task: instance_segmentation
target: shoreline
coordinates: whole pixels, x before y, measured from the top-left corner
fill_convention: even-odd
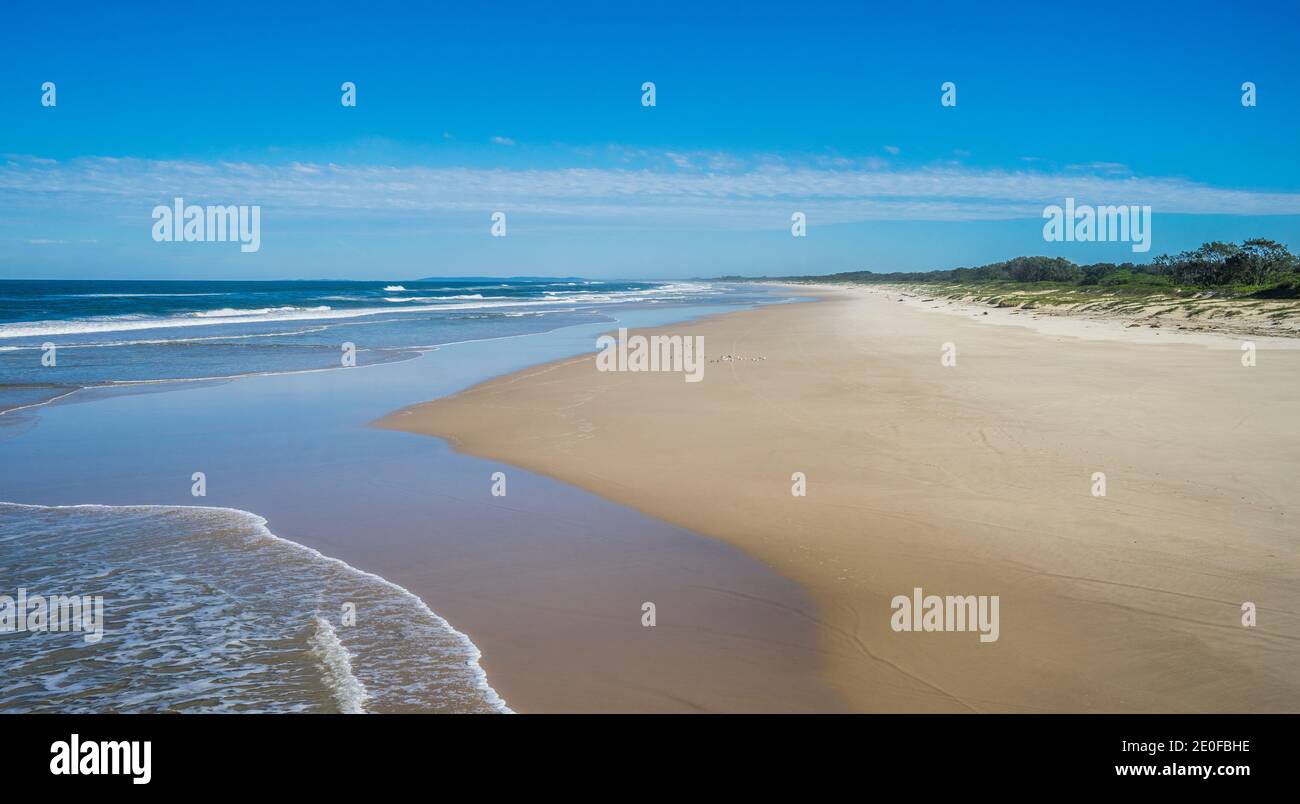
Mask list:
[[[1300,572],[1289,527],[1300,512],[1296,491],[1281,480],[1297,435],[1286,414],[1300,352],[1263,343],[1260,366],[1243,375],[1229,336],[1216,349],[1185,342],[1144,343],[1133,333],[1043,332],[1027,327],[990,327],[970,316],[934,316],[876,292],[796,286],[824,297],[816,303],[775,305],[643,332],[706,335],[709,373],[695,389],[673,376],[594,372],[594,355],[551,362],[390,414],[377,425],[446,439],[457,451],[522,467],[743,550],[807,590],[817,608],[803,614],[819,628],[820,677],[858,711],[1292,711],[1300,697]],[[916,587],[940,594],[1000,594],[1004,620],[1000,641],[983,646],[970,634],[909,634],[890,631],[890,599]],[[1110,470],[1112,490],[1100,503],[1089,492],[1089,477],[1098,467]],[[1240,601],[1257,601],[1262,619],[1254,630],[1237,624]],[[940,345],[956,341],[963,370],[940,366]],[[791,495],[791,472],[806,470],[807,497]],[[722,354],[766,357],[762,362],[712,363]]]
[[[427,602],[408,589],[384,577],[354,566],[306,545],[280,536],[273,532],[265,518],[253,512],[242,509],[216,506],[140,504],[107,505],[95,503],[45,505],[0,501],[0,511],[6,507],[30,510],[91,511],[108,511],[119,513],[194,511],[231,517],[252,528],[260,537],[273,543],[286,546],[291,551],[311,557],[328,565],[341,567],[345,573],[366,578],[394,591],[400,596],[408,599],[426,616],[452,635],[469,655],[468,666],[476,687],[483,695],[486,703],[496,714],[515,714],[513,710],[492,685],[482,665],[482,652],[468,635],[458,630],[430,607]],[[362,684],[352,673],[351,659],[356,658],[342,642],[334,642],[347,658],[341,670],[345,678],[358,685]],[[370,694],[363,685],[359,687],[362,693],[355,706],[361,707]],[[331,689],[337,700],[338,689]],[[365,713],[366,709],[361,708],[356,713]],[[349,713],[342,706],[340,713]],[[322,617],[323,611],[315,616]]]
[[[158,394],[123,385],[12,417],[29,425],[5,438],[7,496],[26,505],[192,506],[191,473],[201,469],[210,480],[202,509],[237,508],[265,520],[274,535],[408,590],[474,645],[489,684],[517,712],[600,712],[771,711],[779,699],[783,709],[823,713],[843,708],[835,695],[804,670],[816,658],[816,633],[798,613],[812,606],[799,589],[741,552],[555,482],[461,456],[425,438],[372,428],[367,424],[395,407],[582,352],[599,330],[616,325],[608,320],[529,332],[451,341],[410,359],[366,366],[371,372],[336,370],[249,375],[237,381],[150,385]],[[704,304],[687,307],[622,309],[615,318],[631,327],[716,315],[728,306]],[[647,599],[679,612],[674,621],[643,632],[640,605]],[[509,473],[509,498],[493,499],[488,476],[499,468]],[[84,462],[77,435],[93,430],[100,459]],[[770,613],[757,621],[738,600],[768,601]]]

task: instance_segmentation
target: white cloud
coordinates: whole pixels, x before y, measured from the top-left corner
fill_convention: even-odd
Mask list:
[[[1131,170],[1128,166],[1121,163],[1096,161],[1084,164],[1072,164],[1065,166],[1070,170],[1097,172],[1108,174],[1131,174]]]
[[[515,140],[502,136],[493,136],[490,141],[494,144],[512,146],[516,144]]]
[[[577,224],[706,229],[766,229],[798,209],[826,224],[878,220],[989,220],[1040,217],[1043,207],[1070,197],[1091,204],[1150,204],[1156,213],[1249,215],[1300,214],[1300,194],[1221,188],[1176,178],[1138,177],[1108,165],[1092,165],[1096,171],[973,170],[956,164],[904,170],[887,170],[881,161],[814,161],[801,167],[769,156],[742,160],[719,154],[652,154],[643,166],[518,169],[470,167],[385,166],[295,162],[289,164],[211,163],[91,157],[62,162],[13,156],[0,165],[0,212],[38,212],[48,221],[84,214],[147,220],[153,206],[180,196],[193,203],[261,204],[269,215],[349,221],[377,215],[393,219],[405,216],[429,223],[503,209],[541,219],[562,219]]]

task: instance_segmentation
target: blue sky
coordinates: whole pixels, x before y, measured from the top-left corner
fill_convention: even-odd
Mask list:
[[[1295,3],[1185,3],[1162,10],[1129,3],[937,4],[593,4],[338,4],[266,4],[253,15],[169,3],[91,4],[68,13],[23,3],[5,10],[0,47],[0,278],[387,278],[464,274],[567,274],[660,277],[942,268],[1041,252],[1082,261],[1145,259],[1213,239],[1271,236],[1300,249],[1300,51]],[[1151,253],[1134,255],[1124,243],[1044,243],[1040,210],[1069,196],[1094,204],[1151,204],[1155,218]],[[177,196],[197,204],[260,204],[262,250],[252,255],[219,243],[154,243],[151,210]],[[509,216],[506,238],[490,237],[490,215],[499,209]],[[807,214],[808,237],[790,237],[790,213]],[[357,108],[339,104],[343,81],[357,84]],[[957,85],[957,107],[940,106],[940,84]],[[1258,106],[1241,106],[1242,82],[1258,85]],[[640,105],[643,81],[656,82],[657,106]],[[44,81],[57,85],[57,107],[39,104]]]

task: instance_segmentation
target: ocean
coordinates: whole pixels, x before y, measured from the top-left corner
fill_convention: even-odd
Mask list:
[[[633,303],[674,304],[715,294],[712,284],[602,281],[578,279],[510,279],[453,278],[411,282],[286,282],[0,281],[0,411],[44,403],[84,387],[341,368],[343,344],[353,344],[356,365],[402,360],[454,337],[464,339],[492,338],[599,320],[605,308]]]
[[[420,530],[427,521],[484,523],[482,508],[466,508],[470,482],[443,449],[430,456],[430,440],[365,427],[375,417],[529,364],[594,349],[593,335],[616,325],[645,326],[784,299],[764,287],[688,282],[456,278],[393,282],[0,282],[0,674],[0,712],[508,712],[510,707],[492,687],[472,641],[408,590],[329,553],[357,554],[356,536],[376,528]],[[104,598],[104,637],[91,643],[80,633],[17,629],[13,606],[21,590],[27,597],[69,595]],[[447,496],[435,511],[402,511],[436,473]],[[212,490],[196,498],[193,486],[197,466]]]

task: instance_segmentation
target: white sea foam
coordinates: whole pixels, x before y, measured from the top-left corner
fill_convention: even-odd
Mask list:
[[[254,316],[261,317],[279,313],[306,312],[328,312],[333,309],[329,306],[304,307],[286,306],[275,307],[246,309],[224,308],[213,310],[191,312],[189,315],[200,318],[232,318]]]
[[[324,680],[338,704],[340,712],[344,714],[365,714],[364,704],[369,695],[366,688],[352,672],[352,656],[340,640],[332,624],[321,616],[315,616],[315,630],[311,638],[312,652],[321,668]]]
[[[500,296],[492,296],[486,297],[481,294],[465,294],[461,295],[439,296],[388,297],[383,300],[392,303],[427,302],[437,302],[453,300],[476,300],[493,299],[497,300],[508,299],[512,297]]]
[[[383,288],[384,292],[402,292],[408,290],[401,285],[390,285]]]
[[[107,348],[114,347],[186,344],[213,341],[227,341],[266,338],[292,337],[324,331],[330,326],[323,325],[261,333],[232,334],[209,336],[193,336],[181,338],[165,338],[118,340],[81,343],[58,344],[58,350]],[[26,346],[0,346],[0,352],[13,351],[36,351],[44,349],[44,345],[28,345]]]
[[[333,310],[325,308],[266,308],[265,312],[254,314],[248,311],[233,315],[215,316],[212,311],[168,317],[114,316],[75,319],[12,323],[0,325],[0,338],[39,337],[156,329],[184,328],[233,324],[353,318],[394,312],[387,308],[360,308],[348,311]]]
[[[0,708],[15,711],[320,711],[322,693],[338,711],[511,711],[488,682],[477,647],[412,593],[395,583],[270,532],[265,519],[244,510],[201,506],[97,505],[43,506],[0,502],[0,573],[32,589],[76,587],[104,596],[111,613],[105,639],[71,654],[55,640],[29,641],[0,650],[0,672],[13,683],[0,690]],[[341,633],[328,619],[348,600],[363,614]],[[51,551],[71,557],[55,564],[39,558]],[[311,657],[306,665],[293,657]]]
[[[9,323],[0,325],[0,338],[37,337],[136,330],[321,319],[347,319],[395,313],[399,308],[386,307],[362,307],[351,309],[332,309],[326,306],[308,308],[294,307],[275,307],[248,309],[225,308],[166,317],[147,317],[136,315],[99,317],[80,319]],[[698,283],[670,283],[656,288],[604,294],[600,293],[553,296],[543,299],[463,299],[446,304],[418,304],[400,307],[402,313],[540,306],[556,304],[612,304],[641,301],[656,295],[673,298],[707,292],[712,286]],[[450,297],[427,297],[429,301],[446,300]]]

